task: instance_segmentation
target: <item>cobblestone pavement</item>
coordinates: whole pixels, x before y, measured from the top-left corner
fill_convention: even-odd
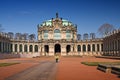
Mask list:
[[[55,80],[55,76],[57,67],[57,63],[56,65],[55,61],[41,61],[38,65],[28,69],[24,71],[9,77],[4,80]]]

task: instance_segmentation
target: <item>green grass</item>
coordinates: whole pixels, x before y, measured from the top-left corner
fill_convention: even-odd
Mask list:
[[[18,63],[0,63],[0,67],[11,66],[11,65],[20,64]]]
[[[98,64],[116,64],[120,65],[120,62],[81,62],[81,64],[82,64],[90,66],[98,66]]]

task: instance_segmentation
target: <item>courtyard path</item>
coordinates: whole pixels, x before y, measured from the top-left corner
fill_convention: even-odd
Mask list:
[[[56,69],[57,63],[56,65],[55,61],[41,61],[39,64],[33,67],[19,73],[9,77],[6,79],[4,80],[55,80]]]

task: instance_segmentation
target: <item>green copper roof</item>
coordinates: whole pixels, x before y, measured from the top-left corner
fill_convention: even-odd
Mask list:
[[[43,25],[50,26],[52,25],[52,20],[48,20],[42,23],[44,24],[41,25],[45,26]]]
[[[52,20],[48,20],[44,22],[43,21],[42,26],[46,26],[44,25],[48,26],[52,26]],[[72,24],[72,23],[67,20],[63,19],[62,18],[63,24],[62,22],[63,26],[73,25]]]

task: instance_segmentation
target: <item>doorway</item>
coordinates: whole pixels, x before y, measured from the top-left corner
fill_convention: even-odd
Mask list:
[[[61,45],[59,44],[55,44],[54,50],[55,54],[57,53],[61,53]]]

